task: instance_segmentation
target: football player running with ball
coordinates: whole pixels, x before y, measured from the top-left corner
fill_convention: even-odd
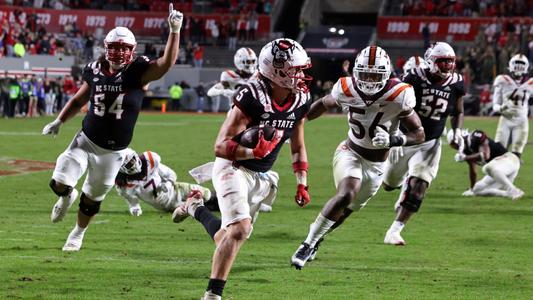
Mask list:
[[[62,110],[57,119],[45,126],[42,133],[56,135],[62,124],[75,116],[86,103],[90,101],[90,107],[82,123],[82,127],[66,150],[58,158],[50,186],[59,199],[54,206],[51,216],[52,223],[63,219],[68,209],[78,196],[78,191],[74,188],[82,175],[88,171],[82,188],[76,225],[68,236],[62,251],[79,251],[87,228],[92,219],[99,211],[101,203],[114,184],[115,178],[123,162],[126,150],[132,138],[135,124],[141,108],[146,84],[160,78],[175,64],[179,48],[179,33],[184,16],[170,5],[168,19],[170,31],[164,54],[161,58],[151,62],[145,56],[133,57],[137,43],[133,33],[125,27],[117,27],[110,31],[104,39],[105,53],[97,60],[86,65],[82,73],[83,84]]]
[[[403,78],[403,82],[413,86],[416,97],[415,111],[421,119],[425,134],[425,142],[418,145],[393,148],[387,162],[384,183],[384,190],[390,191],[401,186],[402,190],[395,207],[398,214],[384,237],[384,244],[405,245],[405,240],[399,235],[410,217],[419,210],[427,189],[437,175],[441,154],[441,145],[440,138],[444,131],[447,118],[451,114],[451,126],[453,130],[453,140],[456,144],[461,136],[461,129],[463,122],[463,106],[464,84],[462,76],[454,72],[455,64],[455,52],[451,46],[443,42],[437,42],[426,51],[425,58],[428,68],[414,68]]]
[[[497,76],[494,81],[493,104],[493,111],[501,114],[496,132],[495,141],[500,143],[514,153],[520,158],[528,139],[529,124],[528,119],[528,101],[533,95],[533,78],[528,77],[529,65],[528,59],[523,54],[517,54],[512,57],[509,62],[509,71],[511,76],[503,74]]]
[[[262,49],[259,56],[259,75],[257,80],[249,82],[241,87],[233,98],[233,106],[221,127],[215,143],[215,153],[216,157],[213,168],[212,180],[218,199],[221,215],[221,223],[214,220],[212,216],[206,216],[208,210],[199,203],[187,201],[186,210],[203,224],[217,245],[213,257],[211,275],[203,299],[221,299],[223,290],[231,268],[240,248],[249,237],[261,203],[270,194],[273,178],[267,173],[272,167],[285,141],[289,139],[293,165],[297,181],[296,202],[301,206],[305,206],[310,200],[307,188],[307,155],[304,140],[304,118],[308,111],[311,97],[306,83],[312,78],[305,75],[304,70],[310,67],[310,59],[302,46],[293,40],[281,38],[268,43]],[[258,125],[267,125],[276,128],[272,138],[267,139],[259,128],[257,145],[252,149],[239,144],[239,134],[247,128]]]
[[[353,212],[363,207],[376,194],[383,180],[384,163],[391,148],[421,143],[424,139],[424,133],[420,120],[413,109],[416,102],[414,91],[411,86],[396,79],[390,79],[391,63],[388,54],[379,46],[369,46],[362,50],[355,59],[353,77],[342,77],[335,84],[330,94],[314,102],[308,114],[308,120],[315,119],[331,108],[340,107],[348,109],[348,139],[338,145],[333,158],[333,174],[337,193],[326,203],[316,219],[311,225],[306,239],[298,248],[291,259],[292,265],[298,269],[303,268],[307,261],[312,260],[325,234],[337,227]],[[400,136],[389,135],[392,126],[398,122],[405,128],[405,134]]]

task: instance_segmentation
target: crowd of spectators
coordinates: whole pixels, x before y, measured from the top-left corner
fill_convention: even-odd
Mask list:
[[[48,115],[52,115],[60,111],[70,97],[76,93],[81,83],[78,79],[68,75],[64,77],[52,78],[44,78],[33,75],[28,75],[8,76],[5,74],[0,80],[0,113],[4,118],[21,117],[30,117]]]
[[[169,2],[165,0],[68,0],[1,0],[0,5],[9,5],[38,8],[48,8],[57,10],[78,9],[111,10],[118,11],[167,11]],[[186,13],[192,12],[197,13],[225,13],[238,14],[244,12],[255,11],[259,14],[269,14],[272,9],[272,4],[271,0],[219,0],[204,1],[183,0],[173,0],[174,8]]]
[[[533,5],[532,0],[404,0],[395,4],[400,6],[402,15],[407,16],[442,16],[465,17],[495,17],[504,16],[508,17],[517,16],[533,16],[533,11],[530,9]]]

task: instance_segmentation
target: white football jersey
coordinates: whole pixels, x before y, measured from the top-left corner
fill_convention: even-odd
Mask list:
[[[527,117],[528,113],[528,103],[529,99],[533,94],[533,78],[526,78],[518,82],[516,81],[508,75],[498,75],[494,81],[493,103],[499,105],[506,105],[509,111],[513,113],[514,117]]]
[[[131,206],[137,204],[141,200],[151,205],[157,209],[167,211],[171,211],[175,209],[177,200],[174,184],[176,180],[176,173],[168,167],[161,163],[161,158],[156,152],[147,151],[140,155],[143,170],[141,172],[144,176],[138,180],[134,180],[128,179],[126,186],[116,186],[117,192],[129,202]]]
[[[233,70],[226,70],[221,73],[220,80],[222,82],[227,82],[229,85],[229,89],[236,90],[236,89],[239,85],[243,85],[252,80],[256,80],[258,76],[258,72],[256,72],[249,77],[245,78],[241,77],[238,73]]]
[[[372,96],[366,95],[356,88],[356,79],[352,77],[341,77],[335,84],[331,92],[331,96],[336,100],[339,106],[348,111],[348,121],[350,129],[348,133],[349,139],[355,144],[367,149],[379,149],[372,145],[372,139],[378,125],[389,132],[394,131],[393,124],[399,117],[406,117],[413,113],[416,102],[414,91],[411,85],[403,83],[396,79],[389,79],[383,90]]]

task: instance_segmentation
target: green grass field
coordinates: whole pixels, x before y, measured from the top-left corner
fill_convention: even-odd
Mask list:
[[[386,193],[381,189],[366,208],[355,214],[325,241],[315,261],[299,272],[289,266],[289,258],[306,235],[310,224],[334,190],[331,168],[332,154],[338,143],[346,137],[347,126],[345,117],[327,116],[307,124],[306,132],[310,166],[309,184],[312,202],[306,209],[299,208],[293,201],[295,186],[288,147],[284,148],[275,166],[281,177],[280,193],[271,213],[260,215],[251,239],[242,248],[225,289],[223,299],[533,299],[533,192],[531,167],[533,162],[531,145],[527,146],[516,184],[526,192],[526,196],[516,202],[500,198],[464,198],[459,195],[468,187],[467,165],[454,162],[451,148],[444,147],[439,176],[430,189],[420,213],[411,220],[402,233],[408,244],[404,247],[387,246],[382,243],[384,234],[394,218],[393,207],[398,192]],[[171,222],[170,216],[143,205],[144,214],[140,217],[130,217],[125,203],[113,190],[102,205],[101,211],[86,233],[83,248],[79,253],[62,253],[61,248],[75,221],[76,202],[63,222],[56,224],[50,223],[50,211],[57,198],[47,186],[53,170],[0,177],[0,299],[199,299],[207,285],[214,246],[201,225],[190,219],[178,225]],[[164,163],[176,170],[179,180],[192,181],[186,170],[213,159],[212,145],[224,115],[173,115],[141,114],[131,147],[139,151],[152,150],[161,154]],[[66,147],[82,123],[79,117],[64,125],[58,138],[39,136],[41,129],[52,118],[0,120],[0,164],[10,158],[53,162]],[[497,119],[466,119],[466,127],[484,129],[493,137]]]

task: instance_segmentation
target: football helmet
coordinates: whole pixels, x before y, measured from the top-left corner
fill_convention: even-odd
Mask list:
[[[301,45],[292,39],[284,38],[280,38],[266,44],[262,49],[259,56],[259,70],[260,74],[279,86],[290,89],[294,92],[300,91],[305,92],[309,91],[307,84],[313,78],[304,73],[304,70],[311,67],[310,59]]]
[[[406,74],[411,69],[419,67],[422,68],[428,68],[428,66],[424,59],[422,57],[418,56],[412,56],[407,60],[403,66],[403,73]]]
[[[254,51],[250,48],[246,47],[242,47],[235,52],[234,58],[234,62],[235,66],[238,70],[250,74],[254,74],[257,69],[257,57]]]
[[[450,76],[453,72],[455,68],[455,61],[456,57],[453,48],[448,44],[444,42],[436,42],[427,50],[424,56],[427,64],[431,73],[436,75],[442,78],[446,78]]]
[[[128,28],[122,27],[116,27],[110,31],[104,39],[105,55],[106,60],[109,62],[112,68],[117,69],[122,67],[130,63],[133,59],[133,57],[137,43],[134,35]]]
[[[122,166],[120,168],[120,172],[123,173],[130,175],[136,174],[141,172],[142,168],[142,163],[140,158],[138,154],[134,151],[130,149],[132,151],[128,151],[125,156]]]
[[[385,87],[386,83],[390,76],[391,72],[391,64],[389,56],[382,47],[374,46],[368,46],[361,51],[356,57],[353,70],[353,75],[356,80],[356,84],[359,90],[368,95],[372,95],[377,93]]]
[[[513,76],[520,77],[525,75],[528,74],[529,68],[529,63],[527,57],[521,54],[515,54],[510,60],[508,69]]]

